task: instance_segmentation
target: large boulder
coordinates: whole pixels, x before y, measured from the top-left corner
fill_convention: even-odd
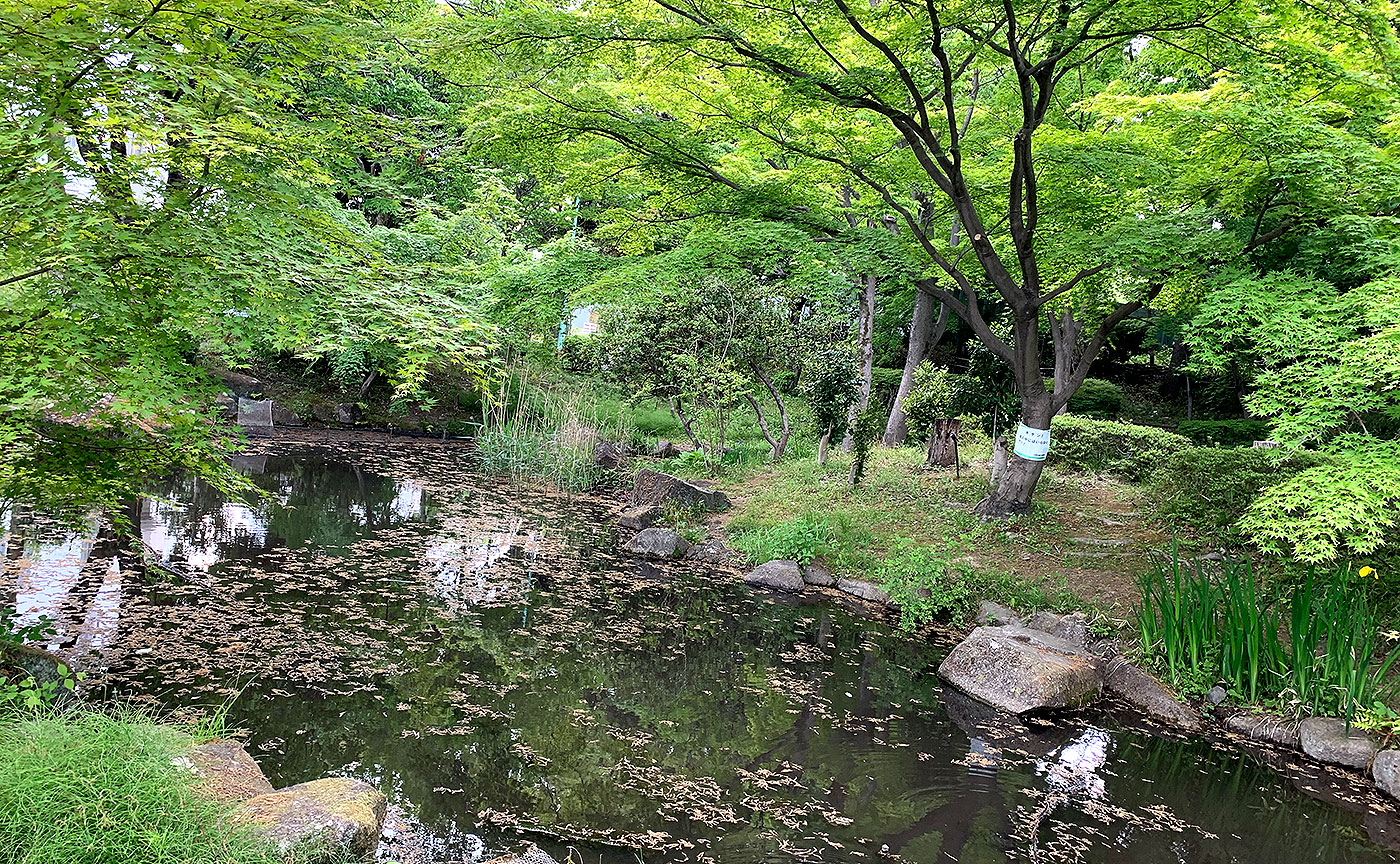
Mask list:
[[[634,530],[642,530],[652,527],[664,515],[661,507],[654,505],[643,505],[628,508],[621,513],[618,518],[618,525],[623,528]]]
[[[691,545],[673,530],[659,527],[651,527],[641,531],[628,540],[624,547],[626,551],[652,558],[669,559],[683,557]]]
[[[1178,699],[1154,678],[1119,655],[1100,662],[1106,689],[1124,702],[1154,719],[1175,725],[1192,731],[1199,730],[1203,725],[1200,715]]]
[[[1393,798],[1400,799],[1400,750],[1387,749],[1377,753],[1372,763],[1372,776],[1377,788]]]
[[[329,778],[301,784],[246,800],[235,811],[236,818],[277,849],[280,854],[300,862],[341,862],[348,856],[366,857],[376,849],[386,812],[387,800],[379,790],[361,781],[348,778]]]
[[[823,587],[830,587],[837,585],[837,579],[826,565],[819,561],[812,561],[803,570],[803,578],[806,584]]]
[[[645,468],[638,471],[631,496],[631,504],[635,506],[647,504],[658,505],[674,502],[682,506],[696,506],[715,511],[727,510],[731,505],[723,492],[661,472]]]
[[[65,708],[80,701],[77,691],[80,685],[76,677],[84,672],[79,666],[52,652],[30,645],[19,645],[0,651],[0,673],[7,666],[31,678],[39,685],[54,685],[52,705],[57,708]],[[74,682],[74,688],[70,690],[67,686],[68,681]]]
[[[940,666],[939,673],[950,685],[975,698],[1014,714],[1036,711],[1079,708],[1091,703],[1101,695],[1104,680],[1094,658],[1072,644],[1043,632],[1015,626],[977,628],[951,651]]]
[[[760,565],[745,575],[744,580],[747,584],[787,591],[798,592],[802,591],[805,585],[801,569],[797,562],[789,560],[773,560]]]
[[[1041,631],[1064,640],[1080,648],[1088,647],[1088,626],[1086,617],[1081,611],[1062,616],[1046,611],[1041,611],[1032,615],[1024,624],[1027,628]]]
[[[533,844],[529,844],[522,852],[509,854],[491,859],[482,864],[559,864],[554,858]]]
[[[1299,727],[1300,744],[1304,752],[1311,757],[1326,763],[1361,769],[1367,767],[1377,752],[1377,745],[1361,730],[1341,719],[1312,717],[1303,720]]]
[[[222,803],[234,803],[274,792],[274,788],[255,761],[240,743],[220,740],[194,747],[183,757],[177,760],[177,764],[186,767],[200,779],[199,788],[204,795]]]
[[[1294,749],[1301,748],[1299,722],[1285,717],[1260,713],[1245,712],[1225,717],[1223,724],[1227,729],[1255,741],[1275,744]]]

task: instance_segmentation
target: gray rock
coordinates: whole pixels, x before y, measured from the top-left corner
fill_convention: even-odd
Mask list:
[[[645,468],[638,471],[630,500],[633,506],[647,504],[662,505],[673,501],[683,506],[698,506],[709,510],[720,511],[728,509],[731,505],[725,493],[664,473]]]
[[[56,708],[65,708],[81,701],[76,691],[81,687],[76,681],[74,690],[67,689],[64,682],[83,672],[82,667],[59,655],[33,645],[21,645],[10,647],[3,658],[11,665],[29,676],[39,685],[56,684],[52,706]]]
[[[1377,753],[1373,761],[1371,770],[1373,779],[1377,788],[1393,798],[1400,799],[1400,750],[1387,749]]]
[[[1070,643],[1040,631],[1014,626],[979,627],[951,651],[940,666],[939,673],[950,685],[981,701],[1015,714],[1041,710],[1077,708],[1091,703],[1101,695],[1103,685],[1102,674],[1094,658]]]
[[[1113,657],[1103,663],[1105,688],[1124,702],[1154,719],[1190,730],[1199,730],[1203,725],[1200,715],[1178,699],[1152,676],[1120,657]]]
[[[359,414],[358,404],[351,402],[346,403],[339,403],[334,406],[335,422],[347,425],[353,425],[357,421]]]
[[[1353,726],[1349,728],[1344,720],[1333,718],[1312,718],[1303,719],[1298,730],[1302,749],[1309,756],[1322,762],[1356,768],[1365,768],[1377,752],[1377,745],[1361,730]]]
[[[626,456],[625,450],[620,443],[599,439],[594,446],[594,463],[605,470],[612,470],[618,468],[622,463]]]
[[[893,605],[893,602],[884,589],[872,582],[858,579],[840,578],[836,582],[836,588],[841,592],[852,595],[871,602],[883,605]]]
[[[652,558],[669,559],[682,557],[690,548],[690,544],[674,531],[665,528],[651,527],[638,532],[623,546],[626,551]]]
[[[482,864],[559,864],[556,860],[532,843],[520,852],[509,854],[491,859]]]
[[[837,581],[828,568],[822,562],[814,561],[803,567],[803,578],[806,584],[822,587],[828,587],[836,585]]]
[[[1255,741],[1271,743],[1295,749],[1300,747],[1299,723],[1286,718],[1267,714],[1253,713],[1240,713],[1228,717],[1222,722],[1227,729]]]
[[[324,423],[332,423],[337,421],[337,415],[336,406],[324,403],[315,403],[310,406],[311,413],[315,420]]]
[[[214,373],[232,393],[235,397],[244,398],[251,398],[259,395],[262,382],[255,377],[229,370]]]
[[[218,411],[220,418],[232,422],[236,422],[238,415],[238,398],[231,393],[222,393],[215,397],[213,401],[213,406]]]
[[[641,530],[652,527],[662,516],[662,508],[654,505],[643,505],[624,510],[618,517],[618,526],[632,530]]]
[[[300,862],[342,862],[349,856],[366,857],[376,849],[385,818],[387,801],[384,795],[372,786],[356,779],[334,777],[302,784],[251,798],[239,805],[234,817],[286,856]]]
[[[273,401],[271,410],[272,414],[272,423],[276,426],[304,426],[305,424],[299,416],[292,410]]]
[[[248,427],[269,427],[273,425],[272,408],[273,404],[271,400],[256,400],[244,398],[238,398],[237,421],[238,425]]]
[[[684,452],[688,452],[694,449],[691,445],[678,445],[666,439],[660,439],[652,450],[650,455],[655,458],[672,458],[678,456]]]
[[[981,626],[1022,625],[1022,620],[1013,609],[993,602],[984,600],[980,603],[976,618],[976,623]]]
[[[803,590],[805,583],[800,567],[794,560],[773,560],[760,565],[745,575],[744,580],[747,584],[787,591],[798,592]]]
[[[1213,706],[1218,706],[1224,703],[1228,697],[1228,693],[1223,686],[1216,685],[1208,691],[1204,700]]]
[[[220,740],[194,747],[186,755],[175,760],[177,765],[187,768],[199,778],[198,790],[204,795],[221,803],[236,803],[261,795],[272,793],[274,789],[256,762],[238,742]]]
[[[710,564],[727,564],[732,557],[732,553],[721,540],[711,537],[701,544],[693,546],[686,558],[688,558]]]
[[[1041,631],[1065,640],[1082,649],[1088,645],[1088,624],[1084,614],[1078,612],[1063,616],[1045,611],[1034,613],[1024,624],[1027,628]]]

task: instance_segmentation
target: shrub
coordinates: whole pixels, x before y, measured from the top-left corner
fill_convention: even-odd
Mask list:
[[[1270,429],[1266,421],[1250,418],[1240,418],[1221,420],[1199,420],[1181,421],[1175,431],[1197,444],[1230,447],[1248,445],[1257,440],[1263,440],[1268,437]]]
[[[1160,513],[1175,524],[1206,532],[1231,531],[1265,489],[1326,461],[1323,455],[1308,451],[1289,451],[1273,448],[1241,448],[1189,447],[1170,454],[1154,478],[1152,493]]]
[[[1129,481],[1140,482],[1152,476],[1169,456],[1190,447],[1190,442],[1181,436],[1158,428],[1066,415],[1054,418],[1049,463],[1079,470],[1113,474]]]
[[[954,377],[946,369],[925,361],[916,368],[911,389],[905,396],[903,405],[911,437],[920,441],[927,440],[935,420],[951,417],[951,408],[954,397]]]
[[[560,346],[559,359],[561,367],[567,371],[579,374],[592,375],[601,372],[604,340],[593,334],[585,335],[567,335]]]
[[[1115,383],[1099,379],[1088,378],[1084,381],[1079,389],[1070,397],[1067,407],[1069,413],[1080,416],[1108,420],[1116,419],[1122,411],[1125,399],[1123,390]]]
[[[945,555],[933,547],[897,537],[876,570],[876,579],[901,611],[901,623],[906,629],[941,618],[958,618],[966,615],[975,596]]]

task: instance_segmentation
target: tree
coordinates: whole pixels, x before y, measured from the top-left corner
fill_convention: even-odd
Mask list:
[[[855,404],[860,386],[860,377],[852,352],[842,347],[823,347],[809,360],[805,386],[806,394],[820,434],[818,445],[818,464],[826,465],[829,447],[833,435],[844,434],[851,406]]]

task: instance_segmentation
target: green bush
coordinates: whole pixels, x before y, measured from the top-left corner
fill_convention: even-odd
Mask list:
[[[1190,442],[1182,436],[1157,428],[1069,415],[1063,415],[1053,419],[1049,464],[1085,471],[1112,474],[1133,482],[1140,482],[1152,476],[1171,455],[1191,447]]]
[[[1226,447],[1250,445],[1254,440],[1266,440],[1270,431],[1268,422],[1251,418],[1240,418],[1221,420],[1199,420],[1181,421],[1175,431],[1197,444]]]
[[[963,618],[976,598],[972,591],[946,557],[933,547],[903,538],[897,538],[876,570],[876,579],[900,610],[902,627],[909,628],[941,618]]]
[[[578,374],[591,375],[601,372],[602,352],[605,340],[593,334],[588,335],[569,335],[564,339],[559,352],[559,363],[564,370]]]
[[[755,565],[775,560],[792,560],[805,565],[825,553],[827,543],[832,534],[831,527],[824,518],[813,515],[805,515],[785,522],[736,532],[731,538],[734,547]]]
[[[913,385],[903,399],[903,406],[911,438],[917,441],[923,441],[929,437],[934,421],[951,417],[955,377],[944,368],[926,361],[917,367],[914,374]]]
[[[1170,454],[1154,477],[1152,495],[1162,516],[1177,525],[1199,531],[1215,533],[1224,530],[1234,533],[1234,527],[1265,488],[1290,478],[1304,470],[1325,463],[1326,457],[1311,451],[1289,451],[1273,448],[1225,448],[1192,446]]]
[[[1067,408],[1071,414],[1105,420],[1116,419],[1121,414],[1125,400],[1124,391],[1116,384],[1105,380],[1089,378],[1085,380],[1079,389],[1070,397]]]

